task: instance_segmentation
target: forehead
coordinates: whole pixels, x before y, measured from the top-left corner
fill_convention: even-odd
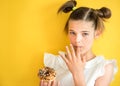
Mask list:
[[[68,22],[68,26],[69,30],[81,31],[86,30],[84,31],[89,31],[94,30],[93,22],[89,21],[79,20],[71,20]]]

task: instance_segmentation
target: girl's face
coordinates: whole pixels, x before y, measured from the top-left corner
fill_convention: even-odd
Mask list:
[[[80,49],[81,53],[82,54],[83,54],[91,50],[91,49],[94,39],[97,35],[96,36],[96,31],[94,29],[93,22],[89,22],[81,20],[70,20],[68,26],[68,36],[70,40],[70,42],[73,46],[75,50],[78,48]]]

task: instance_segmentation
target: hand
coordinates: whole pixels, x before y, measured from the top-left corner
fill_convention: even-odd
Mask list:
[[[41,80],[40,82],[40,86],[60,86],[59,82],[54,81],[56,80],[52,81],[48,81],[48,82]]]
[[[66,47],[66,55],[64,55],[60,54],[60,55],[66,63],[69,69],[72,74],[77,74],[81,72],[83,72],[86,60],[84,59],[86,58],[82,58],[80,52],[80,48],[77,48],[76,51],[74,49],[72,45],[73,44],[70,44],[70,50],[67,45]]]

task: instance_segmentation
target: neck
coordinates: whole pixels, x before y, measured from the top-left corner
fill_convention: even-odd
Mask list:
[[[96,55],[91,51],[93,50],[91,50],[87,52],[83,54],[82,53],[82,58],[86,58],[86,61],[88,61],[96,57]]]

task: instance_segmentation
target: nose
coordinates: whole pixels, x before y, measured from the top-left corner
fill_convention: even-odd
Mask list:
[[[79,34],[77,35],[76,36],[76,40],[75,38],[76,43],[80,43],[83,37],[81,37],[83,36]]]

